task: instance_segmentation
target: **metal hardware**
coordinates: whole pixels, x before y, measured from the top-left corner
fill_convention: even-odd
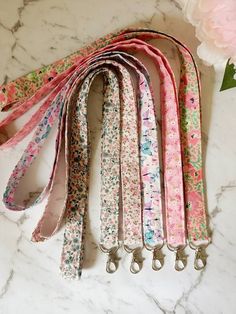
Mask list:
[[[175,270],[180,271],[184,270],[187,264],[187,261],[186,256],[185,256],[182,248],[179,248],[175,250],[176,257],[175,260]]]
[[[153,250],[152,268],[154,271],[158,271],[161,270],[164,264],[164,256],[161,250],[161,248],[157,248]]]
[[[196,248],[195,252],[194,267],[196,270],[200,270],[204,269],[204,266],[205,268],[207,262],[206,261],[206,257],[207,257],[205,253],[205,251],[203,247],[200,247]]]

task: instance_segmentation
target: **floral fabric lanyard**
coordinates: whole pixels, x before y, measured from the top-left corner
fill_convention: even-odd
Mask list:
[[[66,221],[61,269],[64,276],[68,278],[78,278],[81,274],[84,246],[83,247],[87,204],[89,161],[89,145],[87,121],[87,103],[90,86],[96,75],[103,74],[105,81],[104,94],[101,169],[101,249],[108,254],[107,270],[112,273],[117,267],[115,253],[119,247],[119,216],[123,211],[123,236],[125,249],[133,254],[130,270],[135,273],[141,269],[141,264],[138,254],[143,245],[148,249],[153,251],[153,270],[160,270],[163,264],[163,258],[159,251],[164,243],[176,253],[175,269],[182,270],[185,266],[185,259],[181,253],[186,244],[186,237],[191,248],[196,250],[194,266],[197,270],[205,266],[203,251],[210,241],[208,234],[202,173],[200,101],[200,85],[197,69],[191,53],[185,46],[169,35],[145,29],[125,30],[107,36],[74,54],[51,65],[44,67],[1,87],[0,96],[0,107],[4,110],[14,110],[0,124],[0,129],[5,127],[26,112],[38,101],[47,96],[39,109],[30,119],[22,129],[1,145],[2,149],[14,146],[35,128],[33,137],[10,177],[4,196],[4,203],[10,210],[23,210],[27,207],[15,203],[14,195],[21,178],[37,156],[52,127],[57,123],[54,164],[49,182],[35,203],[46,197],[47,203],[44,214],[33,234],[33,240],[42,241],[53,235],[58,229],[64,216]],[[164,188],[165,203],[163,208],[161,201],[160,174],[157,133],[157,125],[151,84],[147,69],[138,59],[127,53],[129,51],[142,52],[151,59],[159,73],[161,86],[162,148]],[[178,96],[174,75],[166,58],[159,50],[145,41],[158,38],[166,39],[175,44],[179,52],[181,67],[180,82]],[[63,172],[65,177],[65,190],[64,205],[58,203],[58,188],[55,181]],[[162,209],[165,214],[163,218]]]

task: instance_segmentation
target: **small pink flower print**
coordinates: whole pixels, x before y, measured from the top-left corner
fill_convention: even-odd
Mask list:
[[[13,101],[15,98],[16,92],[16,88],[14,84],[9,84],[7,91],[8,91],[8,101],[9,103]]]
[[[196,108],[197,101],[196,96],[193,92],[187,92],[186,96],[185,94],[186,103],[186,107],[190,109],[195,108]]]
[[[44,84],[46,84],[52,80],[53,78],[57,76],[57,72],[53,69],[52,70],[43,76],[43,80]]]
[[[2,93],[0,93],[0,102],[5,102],[6,98],[6,96]]]
[[[193,130],[193,132],[192,130],[188,139],[189,143],[194,146],[198,143],[200,138],[200,134],[199,130]]]
[[[191,215],[197,217],[197,216],[202,214],[202,199],[200,194],[193,192],[192,192],[188,194],[187,204],[188,206],[188,210],[190,210],[192,212]]]

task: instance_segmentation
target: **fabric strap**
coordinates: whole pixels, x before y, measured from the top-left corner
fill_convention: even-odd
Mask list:
[[[4,196],[4,203],[10,210],[23,210],[27,207],[15,202],[15,192],[21,180],[44,144],[53,126],[57,126],[54,162],[49,182],[35,203],[47,198],[47,202],[44,214],[33,233],[33,241],[41,241],[53,235],[60,227],[62,219],[66,216],[66,224],[61,269],[66,278],[78,278],[81,274],[84,246],[84,235],[87,207],[89,160],[89,142],[87,120],[87,104],[90,87],[95,77],[101,73],[105,78],[103,115],[101,165],[101,246],[107,250],[119,247],[119,220],[120,206],[123,211],[123,238],[126,249],[133,252],[143,246],[154,251],[161,248],[166,239],[169,248],[177,252],[186,246],[186,236],[191,247],[197,252],[211,241],[208,234],[202,172],[200,93],[200,83],[196,65],[191,54],[187,48],[171,36],[150,30],[141,29],[135,30],[129,29],[108,35],[89,46],[59,61],[30,73],[14,81],[0,87],[0,108],[5,111],[10,109],[14,110],[0,124],[0,129],[8,125],[25,113],[38,101],[45,98],[39,108],[24,126],[2,145],[1,149],[12,148],[34,129],[34,134],[10,177]],[[160,166],[158,146],[157,121],[152,90],[156,83],[152,87],[147,68],[129,52],[140,52],[152,61],[160,77],[160,86],[163,172],[165,199],[164,206],[165,220],[162,213]],[[180,58],[180,81],[178,93],[173,72],[167,60],[161,51],[146,42],[152,39],[166,39],[177,47]],[[59,198],[59,190],[56,181],[61,175],[65,176],[64,196]],[[122,204],[118,201],[121,193]],[[166,237],[164,231],[164,220],[165,224]]]

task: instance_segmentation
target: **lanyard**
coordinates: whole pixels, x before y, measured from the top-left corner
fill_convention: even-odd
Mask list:
[[[62,257],[62,272],[68,278],[75,278],[81,274],[81,266],[83,259],[83,237],[84,233],[88,185],[88,147],[86,113],[86,95],[85,88],[82,86],[77,107],[76,113],[72,113],[73,118],[72,127],[72,131],[70,147],[70,172],[68,189],[67,220]],[[141,215],[141,194],[137,187],[140,187],[139,172],[138,137],[138,133],[134,98],[130,92],[132,85],[127,71],[123,67],[117,66],[122,76],[121,83],[123,108],[122,117],[122,135],[121,156],[121,168],[122,194],[124,230],[124,244],[128,249],[132,251],[142,246]],[[103,251],[112,249],[117,246],[118,236],[118,213],[117,206],[113,207],[114,213],[107,214],[110,205],[105,202],[108,207],[102,208],[102,217],[107,216],[108,220],[102,220],[102,231],[108,234],[108,238],[102,238]],[[111,191],[110,186],[115,183],[116,204],[118,199],[117,190],[117,165],[115,165],[116,170],[115,181],[110,181],[108,187],[106,172],[112,170],[105,167],[102,169],[105,185],[104,189]],[[109,235],[115,229],[113,241],[110,242]],[[102,157],[107,156],[106,149],[102,153]],[[108,159],[108,164],[114,161],[113,157]],[[106,193],[105,200],[113,196]],[[113,146],[111,142],[108,148],[109,152]],[[102,148],[106,145],[104,137]],[[99,62],[97,62],[95,67],[99,66]],[[103,63],[109,64],[109,60]],[[102,192],[104,202],[104,190]],[[131,124],[134,128],[129,128]],[[109,119],[109,123],[113,122]],[[102,164],[104,165],[104,157]],[[109,139],[112,134],[109,134]],[[137,131],[135,133],[135,126]],[[77,127],[79,131],[76,131]]]
[[[161,96],[163,163],[165,198],[165,217],[166,241],[170,249],[176,252],[176,269],[181,270],[185,266],[179,252],[186,246],[186,236],[190,246],[196,250],[195,268],[199,269],[197,262],[202,259],[202,250],[209,242],[207,227],[202,174],[200,101],[199,80],[195,63],[190,53],[186,47],[170,36],[158,32],[141,30],[127,30],[111,34],[74,54],[49,66],[40,69],[1,87],[0,104],[5,111],[11,107],[15,110],[1,122],[0,127],[4,127],[22,115],[44,96],[49,95],[38,110],[20,131],[0,147],[5,148],[14,146],[35,127],[36,129],[34,136],[14,170],[4,196],[6,207],[13,210],[22,210],[26,208],[14,203],[15,190],[26,170],[36,157],[54,124],[58,121],[58,129],[55,150],[55,160],[50,180],[37,202],[47,197],[47,209],[34,234],[34,240],[43,240],[57,231],[68,205],[68,195],[64,201],[63,210],[56,211],[56,215],[52,215],[57,193],[57,189],[54,183],[59,171],[62,159],[66,160],[64,171],[66,175],[65,194],[70,195],[70,184],[71,176],[68,167],[70,163],[71,143],[68,143],[69,126],[72,122],[69,117],[72,94],[71,87],[78,76],[80,84],[85,79],[87,67],[96,62],[109,51],[133,49],[144,52],[153,61],[159,72],[161,83]],[[134,91],[131,79],[125,67],[120,65],[118,83],[122,92],[119,101],[123,104],[127,101],[132,107],[124,106],[121,113],[122,135],[127,141],[121,141],[121,167],[122,205],[124,213],[124,242],[128,251],[134,251],[142,246],[140,216],[143,215],[143,240],[146,247],[159,250],[164,243],[163,224],[161,212],[160,181],[155,182],[159,175],[159,165],[157,145],[156,132],[155,114],[147,72],[138,61],[123,55],[130,63],[134,62],[133,68],[140,69],[138,74],[140,82],[137,93],[139,97],[139,112],[137,117]],[[181,67],[180,84],[178,94],[173,73],[166,59],[159,50],[145,42],[146,40],[164,38],[175,44],[179,52]],[[125,161],[129,156],[133,158],[133,182],[130,178]],[[102,178],[109,178],[104,174],[106,163],[102,163]],[[41,235],[43,221],[48,221],[44,229],[45,237]],[[101,190],[103,206],[107,196]],[[129,123],[134,128],[135,132],[128,132]],[[136,188],[125,189],[126,185],[131,187],[133,183]],[[105,144],[106,138],[105,125],[103,130]],[[177,266],[178,260],[182,261],[182,267]],[[117,212],[117,199],[113,211]],[[102,155],[107,147],[104,143]],[[143,109],[146,103],[149,110]],[[117,183],[114,191],[119,190]],[[152,242],[155,237],[160,240]],[[104,109],[106,102],[106,97],[104,98]],[[139,177],[139,161],[141,166]],[[102,216],[107,211],[103,209]],[[155,183],[155,189],[151,190]],[[130,237],[134,233],[136,237]],[[142,94],[141,90],[147,91]],[[117,229],[117,219],[115,225]]]
[[[67,278],[80,278],[84,252],[84,234],[86,221],[87,207],[88,183],[89,151],[89,147],[87,123],[87,102],[89,89],[93,80],[98,74],[103,73],[106,78],[106,88],[104,98],[104,123],[103,127],[105,130],[102,137],[102,174],[101,197],[101,204],[102,208],[101,215],[101,244],[104,248],[109,250],[118,245],[118,225],[119,203],[119,188],[120,184],[119,167],[120,133],[119,96],[118,81],[113,73],[103,68],[100,69],[95,67],[94,71],[90,72],[79,89],[78,100],[73,96],[75,104],[71,103],[72,110],[71,115],[72,116],[69,149],[69,174],[67,204],[66,223],[61,268],[63,275]],[[114,89],[115,93],[110,91]]]

